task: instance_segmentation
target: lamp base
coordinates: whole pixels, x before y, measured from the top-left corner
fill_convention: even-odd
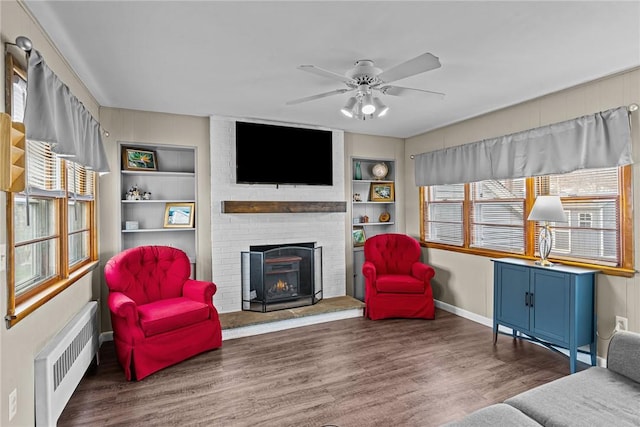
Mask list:
[[[549,261],[550,260],[544,259],[539,259],[541,260],[536,260],[534,263],[537,265],[544,267],[551,267],[557,264]]]

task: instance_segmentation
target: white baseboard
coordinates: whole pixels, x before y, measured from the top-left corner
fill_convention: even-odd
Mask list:
[[[488,327],[493,328],[493,319],[485,317],[438,300],[435,300],[435,306],[443,310],[464,318],[468,319]],[[578,360],[586,364],[591,364],[590,356],[588,354],[578,353]],[[596,361],[597,366],[606,367],[606,359],[601,357],[597,356]],[[512,332],[512,330],[501,325],[499,327],[501,332],[510,333]],[[568,356],[569,352],[568,350],[558,348],[558,351]]]

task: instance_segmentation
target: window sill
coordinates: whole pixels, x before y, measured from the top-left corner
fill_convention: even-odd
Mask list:
[[[533,261],[539,258],[526,255],[481,249],[460,247],[421,241],[420,245],[425,248],[445,250],[473,255],[497,258],[505,257],[516,258]],[[630,269],[619,267],[613,267],[596,264],[576,262],[559,259],[549,258],[550,261],[559,263],[565,265],[588,268],[597,269],[603,274],[607,275],[625,277],[629,278],[634,276],[636,272],[634,269]]]
[[[15,313],[11,316],[7,315],[5,318],[7,324],[7,328],[10,328],[40,307],[49,301],[83,277],[95,269],[99,263],[98,261],[91,261],[70,274],[68,278],[59,281],[15,306]]]

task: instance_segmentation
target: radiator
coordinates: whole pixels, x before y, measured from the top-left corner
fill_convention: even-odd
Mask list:
[[[98,352],[98,322],[97,301],[90,301],[69,322],[42,350],[35,358],[35,409],[37,426],[55,426],[59,417],[92,361]]]

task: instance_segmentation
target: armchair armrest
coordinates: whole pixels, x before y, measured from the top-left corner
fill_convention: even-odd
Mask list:
[[[131,323],[137,323],[138,317],[137,304],[130,298],[121,292],[113,291],[109,293],[108,300],[108,305],[111,312],[117,316],[122,318]]]
[[[212,299],[217,290],[216,285],[212,282],[202,281],[191,279],[187,279],[183,287],[183,296],[187,298],[191,299],[195,301],[202,302],[212,305],[213,303]]]
[[[435,271],[432,267],[420,262],[417,262],[412,265],[411,271],[411,275],[425,282],[429,281],[435,275]]]
[[[610,341],[607,356],[607,368],[617,373],[635,381],[640,382],[640,333],[625,331],[619,331],[614,334]]]
[[[368,282],[375,283],[377,277],[377,273],[375,265],[371,262],[366,260],[363,264],[362,268],[362,272],[364,276],[367,280]]]

